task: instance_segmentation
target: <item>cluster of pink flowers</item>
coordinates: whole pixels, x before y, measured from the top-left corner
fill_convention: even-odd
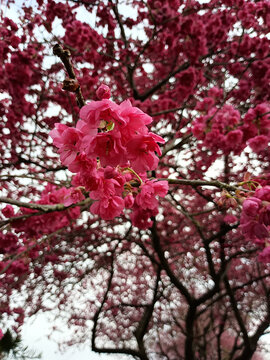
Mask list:
[[[61,161],[71,172],[76,173],[72,183],[74,187],[67,203],[76,203],[77,199],[81,200],[81,188],[88,192],[91,199],[95,200],[91,207],[92,213],[97,214],[103,219],[109,220],[121,215],[125,208],[134,210],[131,218],[134,224],[142,229],[151,226],[150,218],[158,213],[158,204],[155,196],[166,196],[169,184],[165,181],[147,180],[146,172],[156,169],[159,160],[156,154],[162,155],[158,143],[164,143],[163,138],[149,131],[147,127],[152,121],[151,117],[135,107],[127,100],[119,105],[109,100],[110,90],[106,85],[102,85],[97,92],[97,96],[102,100],[90,102],[80,110],[80,119],[75,127],[69,127],[58,122],[50,134],[53,139],[54,145],[58,147]],[[70,200],[73,195],[74,200]]]
[[[238,152],[242,148],[243,132],[237,128],[240,122],[240,114],[238,110],[234,109],[234,107],[230,105],[224,105],[222,109],[219,109],[215,106],[211,106],[211,98],[204,98],[203,102],[198,104],[198,110],[205,109],[206,110],[206,114],[199,117],[194,121],[192,129],[193,134],[200,140],[203,140],[203,145],[212,150],[215,151],[222,149],[227,153],[231,151]]]
[[[49,234],[59,229],[69,225],[71,220],[80,217],[80,211],[79,206],[59,212],[52,212],[41,215],[30,217],[26,221],[23,219],[19,219],[13,222],[13,227],[17,233],[21,233],[28,238],[37,238],[45,234]],[[73,203],[75,203],[85,198],[78,189],[68,189],[64,187],[57,189],[53,184],[48,184],[41,194],[41,197],[37,204],[48,205],[52,205],[62,203],[67,206]],[[38,211],[22,207],[20,213],[17,213],[16,216],[21,215],[31,214]],[[7,217],[13,216],[11,209],[4,208],[2,212]]]
[[[40,215],[31,216],[38,211],[27,208],[21,208],[19,212],[15,214],[13,206],[7,204],[1,211],[5,218],[18,217],[12,224],[15,232],[0,231],[0,255],[4,255],[5,258],[0,261],[0,272],[4,270],[6,275],[6,282],[13,284],[15,277],[28,273],[29,269],[30,259],[34,260],[40,256],[39,250],[43,248],[34,241],[42,236],[50,234],[60,229],[68,227],[72,220],[77,219],[80,215],[80,209],[78,206],[62,211],[56,211],[47,213]],[[48,184],[41,194],[41,197],[37,204],[46,205],[52,205],[62,203],[68,206],[72,203],[80,201],[84,197],[79,189],[68,189],[64,187],[57,189],[53,184]],[[10,254],[21,254],[20,258],[16,259],[10,259]],[[46,261],[53,261],[54,259],[50,254],[45,256]],[[26,219],[19,217],[23,215],[31,215]],[[55,260],[59,259],[56,256]]]
[[[252,197],[248,197],[243,203],[240,224],[241,229],[246,238],[253,241],[257,244],[263,247],[263,251],[259,255],[259,260],[266,262],[270,262],[270,219],[270,186],[268,185],[263,187],[258,187],[255,191]]]
[[[100,56],[97,50],[104,44],[104,39],[102,35],[99,35],[97,31],[90,27],[87,23],[83,23],[76,19],[72,19],[68,22],[63,18],[64,25],[66,30],[65,35],[63,39],[64,43],[68,44],[76,49],[85,56],[79,55],[79,59],[90,60],[96,63],[100,60]]]
[[[255,108],[249,109],[245,116],[242,118],[239,111],[235,109],[232,105],[225,105],[219,109],[215,104],[221,94],[217,92],[218,97],[211,96],[212,93],[201,102],[198,103],[196,109],[204,114],[200,116],[193,122],[192,133],[198,140],[202,140],[201,146],[205,146],[215,152],[220,149],[227,154],[231,152],[238,155],[248,145],[254,152],[258,153],[266,148],[270,139],[270,108],[268,104],[264,103],[257,105]]]

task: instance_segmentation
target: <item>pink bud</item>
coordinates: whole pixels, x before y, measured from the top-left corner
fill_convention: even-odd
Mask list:
[[[103,84],[100,86],[99,87],[96,92],[97,97],[101,100],[104,99],[109,99],[111,95],[110,93],[110,89],[107,85]]]
[[[128,194],[124,199],[125,203],[125,208],[132,208],[132,207],[134,203],[134,198],[132,194]]]
[[[252,197],[253,198],[246,199],[243,204],[243,210],[246,215],[252,217],[257,217],[255,216],[259,213],[258,212],[261,202],[259,199]]]

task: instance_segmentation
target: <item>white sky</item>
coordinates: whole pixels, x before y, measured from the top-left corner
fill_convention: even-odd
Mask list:
[[[48,339],[48,335],[49,331],[48,327],[51,325],[48,320],[46,314],[40,314],[36,316],[35,320],[31,319],[27,320],[23,328],[22,335],[23,341],[23,345],[29,346],[29,350],[34,350],[38,353],[42,352],[42,359],[45,360],[111,360],[130,359],[132,358],[127,356],[113,355],[99,354],[92,352],[89,346],[87,347],[82,345],[81,347],[72,346],[63,352],[63,353],[59,351],[58,346],[52,337],[52,340]],[[64,338],[66,330],[65,327],[66,325],[63,324],[63,330],[62,337]]]

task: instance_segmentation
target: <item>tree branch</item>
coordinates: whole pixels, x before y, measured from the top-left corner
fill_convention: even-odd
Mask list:
[[[151,230],[152,236],[152,240],[154,248],[158,255],[161,264],[163,268],[166,272],[172,282],[180,292],[186,299],[188,303],[192,303],[194,300],[190,293],[189,293],[187,289],[178,279],[174,274],[171,269],[164,255],[164,253],[161,247],[160,240],[160,239],[157,232],[156,224],[156,220],[154,218],[153,223],[153,224],[150,230]]]
[[[71,206],[66,206],[63,204],[48,205],[44,204],[28,203],[19,201],[4,197],[0,197],[0,203],[5,203],[15,205],[19,207],[27,208],[35,210],[39,210],[43,212],[43,213],[47,213],[55,211],[61,211],[65,210],[79,206],[89,205],[91,204],[93,200],[89,198],[75,204],[69,205]]]
[[[157,276],[154,291],[154,295],[152,301],[153,302],[146,307],[145,306],[145,310],[140,322],[134,334],[136,338],[138,345],[140,353],[142,354],[144,359],[147,360],[148,358],[145,349],[143,341],[143,338],[146,332],[149,325],[150,319],[151,319],[154,308],[157,298],[158,285],[160,280],[160,267],[159,267],[157,272]]]
[[[217,180],[196,180],[180,179],[160,178],[157,180],[162,181],[167,180],[169,184],[181,185],[200,186],[209,186],[227,190],[230,191],[235,191],[240,190],[244,192],[248,192],[249,190],[243,188],[239,188],[236,183],[236,185],[231,185],[221,182]]]
[[[81,89],[76,77],[71,60],[70,61],[71,54],[69,50],[64,50],[62,46],[60,44],[56,44],[53,48],[53,54],[59,57],[63,63],[68,74],[70,79],[65,79],[63,89],[68,91],[75,92],[78,106],[81,108],[85,105],[85,101],[81,91]]]

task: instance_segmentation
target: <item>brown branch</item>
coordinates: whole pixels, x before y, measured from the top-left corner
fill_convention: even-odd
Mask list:
[[[162,248],[160,243],[160,239],[158,234],[156,225],[156,221],[154,218],[153,223],[151,229],[153,246],[158,256],[161,265],[170,279],[171,281],[185,298],[189,304],[193,304],[194,300],[192,296],[184,285],[173,272],[166,258],[165,257],[164,252]]]
[[[245,287],[249,286],[258,281],[261,280],[268,278],[270,278],[270,273],[262,276],[258,277],[252,279],[247,282],[237,286],[231,287],[233,293],[236,293],[236,291],[241,290]],[[198,318],[200,316],[207,311],[209,307],[221,300],[225,297],[227,296],[227,292],[224,290],[223,292],[219,292],[221,293],[216,297],[211,300],[205,307],[200,310],[197,314]],[[246,292],[248,291],[247,289]]]
[[[168,152],[173,150],[181,148],[184,144],[188,143],[192,137],[192,134],[188,134],[184,136],[183,137],[180,142],[175,142],[175,139],[174,141],[170,143],[165,146],[162,152],[162,154],[160,158],[164,157]]]
[[[0,228],[4,227],[5,225],[10,224],[13,222],[20,220],[24,220],[31,217],[41,215],[45,213],[41,211],[38,212],[34,212],[34,213],[27,214],[11,217],[5,220],[0,221]]]
[[[99,317],[107,300],[109,292],[110,292],[111,288],[111,286],[114,274],[114,259],[112,255],[111,261],[111,265],[110,274],[107,283],[107,287],[100,305],[95,313],[94,317],[93,318],[93,325],[91,341],[92,350],[98,353],[108,353],[125,354],[132,355],[132,356],[140,358],[141,360],[145,360],[145,359],[141,354],[140,352],[135,350],[131,348],[115,348],[105,347],[101,348],[96,346],[97,329],[98,325]]]
[[[89,198],[87,198],[84,200],[80,202],[66,206],[64,204],[46,205],[46,204],[28,203],[19,201],[9,198],[4,197],[0,197],[0,203],[2,203],[11,204],[19,207],[26,208],[34,210],[39,210],[39,212],[37,212],[30,214],[22,214],[18,216],[12,217],[6,220],[0,221],[0,228],[6,225],[6,224],[14,222],[14,221],[24,219],[32,216],[36,216],[56,211],[62,211],[70,209],[78,206],[83,207],[91,205],[91,204],[93,200]]]
[[[203,233],[202,228],[199,222],[192,217],[186,210],[182,204],[180,202],[181,211],[185,216],[193,224],[197,231],[203,243],[207,261],[208,265],[209,273],[217,286],[218,288],[218,282],[219,280],[216,273],[214,264],[209,244],[206,239]]]
[[[81,108],[85,105],[85,101],[81,91],[81,89],[76,77],[71,60],[70,61],[71,54],[69,50],[64,50],[62,46],[60,44],[56,44],[53,48],[53,54],[59,57],[63,63],[68,74],[69,78],[64,81],[64,84],[63,89],[68,91],[75,92],[78,106]]]
[[[143,93],[144,94],[138,94],[136,98],[143,102],[144,101],[158,90],[169,81],[169,79],[176,75],[176,74],[185,70],[189,68],[190,64],[189,61],[186,61],[186,62],[182,64],[177,68],[173,71],[171,72],[163,79],[151,88]]]
[[[174,112],[181,110],[182,110],[182,105],[181,107],[173,108],[164,110],[154,113],[152,113],[148,114],[152,117],[158,116],[169,113]]]
[[[115,16],[117,21],[120,28],[120,30],[121,36],[125,46],[125,49],[129,48],[128,47],[128,43],[125,31],[121,17],[119,13],[117,5],[115,4],[110,0],[109,0],[109,4],[110,3]]]
[[[147,90],[142,94],[137,94],[137,98],[135,99],[139,99],[141,101],[145,101],[146,99],[152,95],[164,85],[173,77],[177,74],[189,68],[190,66],[190,62],[186,61],[175,69],[171,71],[168,75],[151,88]],[[200,57],[199,61],[201,61],[201,62],[209,57],[210,58],[214,55],[218,54],[223,51],[219,51],[216,53],[209,53],[201,57]]]
[[[248,332],[243,319],[239,310],[237,302],[229,282],[229,280],[226,275],[225,277],[224,275],[224,284],[228,295],[230,299],[231,306],[240,329],[242,333],[245,348],[247,348],[250,352],[251,348],[250,339],[248,335]]]
[[[159,181],[164,180],[168,181],[169,184],[181,185],[200,186],[207,186],[216,187],[221,189],[225,189],[229,191],[235,191],[240,190],[245,192],[249,191],[246,189],[240,188],[235,185],[231,185],[221,182],[217,180],[198,180],[178,179],[158,178]]]
[[[30,203],[23,202],[4,197],[0,197],[0,203],[5,203],[15,205],[20,207],[32,209],[36,210],[40,210],[46,213],[49,212],[58,211],[62,211],[71,208],[88,204],[92,203],[92,199],[88,198],[82,201],[75,204],[69,205],[71,206],[66,206],[63,204],[48,205],[44,204]]]
[[[152,303],[145,307],[145,310],[137,328],[134,333],[135,336],[137,341],[139,350],[143,358],[143,359],[148,360],[147,354],[146,353],[144,344],[143,339],[147,331],[153,312],[155,304],[157,300],[158,284],[159,286],[160,276],[160,266],[157,271],[157,274],[152,302]]]
[[[85,7],[90,6],[97,6],[99,5],[99,1],[87,0],[69,0],[77,4],[87,6]]]
[[[196,319],[197,306],[193,303],[190,303],[188,311],[185,319],[186,331],[185,350],[185,359],[192,360],[194,359],[194,351],[193,347],[194,337],[194,323]]]
[[[29,179],[37,181],[45,181],[55,185],[61,185],[59,186],[63,185],[63,181],[61,182],[62,181],[57,182],[54,180],[44,177],[43,178],[32,175],[29,175],[25,174],[20,175],[14,174],[16,175],[7,174],[9,175],[0,175],[0,181],[9,181],[13,179]]]

